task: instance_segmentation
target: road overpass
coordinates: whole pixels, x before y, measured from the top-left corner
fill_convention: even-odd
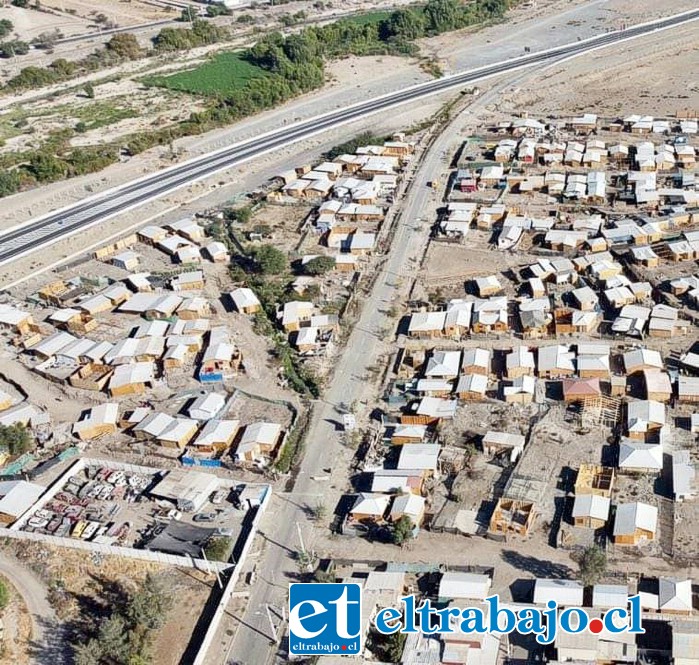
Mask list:
[[[126,184],[110,189],[48,214],[16,226],[0,234],[0,266],[34,252],[45,246],[198,181],[257,157],[337,127],[388,109],[503,74],[534,66],[576,57],[586,53],[688,23],[699,19],[699,8],[631,27],[459,73],[416,85],[280,128],[153,173]]]

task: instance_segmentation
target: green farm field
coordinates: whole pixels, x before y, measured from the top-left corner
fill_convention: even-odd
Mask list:
[[[341,22],[353,23],[361,25],[375,24],[388,19],[391,15],[392,12],[384,11],[374,11],[376,12],[371,12],[348,17],[342,17]]]
[[[211,96],[234,91],[243,88],[247,82],[254,78],[266,76],[266,71],[243,59],[240,52],[227,52],[218,54],[209,61],[194,69],[166,76],[149,76],[142,81],[147,85],[162,87],[177,91]]]

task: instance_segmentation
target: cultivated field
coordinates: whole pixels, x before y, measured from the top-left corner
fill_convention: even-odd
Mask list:
[[[244,59],[240,52],[226,52],[217,54],[209,61],[193,69],[166,76],[152,76],[143,80],[148,85],[162,87],[181,92],[214,96],[231,92],[242,88],[252,79],[267,75],[265,71]]]

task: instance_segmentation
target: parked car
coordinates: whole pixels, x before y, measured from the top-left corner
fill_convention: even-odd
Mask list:
[[[207,513],[200,513],[193,515],[193,522],[213,522],[216,516],[216,513],[211,512]]]

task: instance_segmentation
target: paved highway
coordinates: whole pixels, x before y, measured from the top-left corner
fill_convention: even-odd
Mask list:
[[[202,179],[274,150],[308,138],[324,131],[394,107],[491,77],[564,58],[572,58],[587,52],[699,19],[699,8],[655,21],[486,66],[420,84],[278,129],[149,175],[127,184],[106,191],[39,218],[17,226],[0,235],[0,265],[29,254],[48,244]]]

